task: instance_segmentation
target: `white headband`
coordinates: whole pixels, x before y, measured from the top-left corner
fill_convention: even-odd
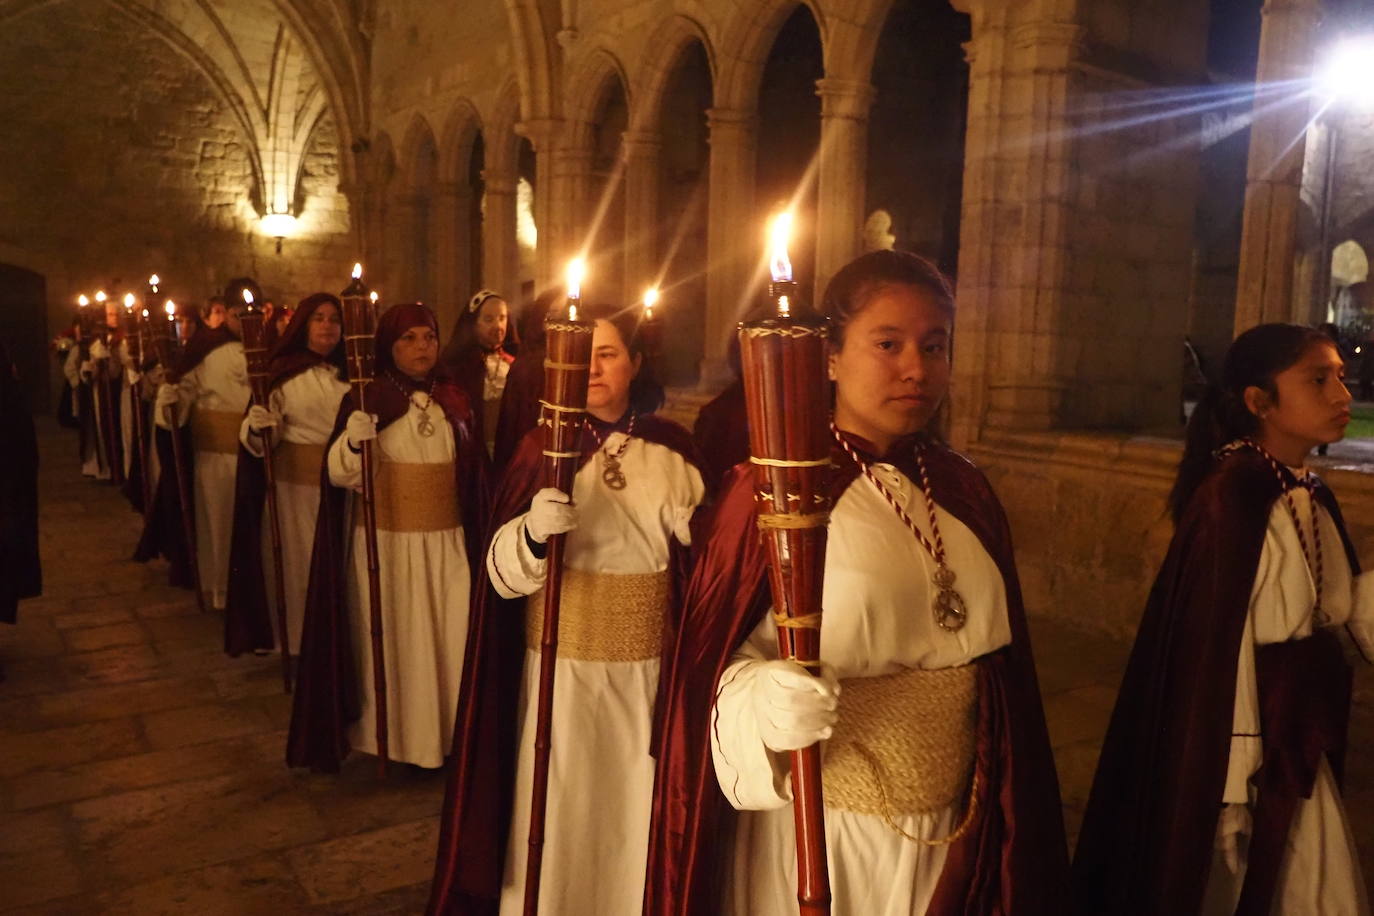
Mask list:
[[[481,289],[470,299],[467,310],[471,313],[476,313],[487,300],[494,298],[503,298],[496,292],[489,289]]]

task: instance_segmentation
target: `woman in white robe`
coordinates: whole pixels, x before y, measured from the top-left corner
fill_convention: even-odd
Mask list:
[[[363,394],[367,412],[354,409],[353,394],[345,399],[324,461],[330,489],[321,503],[301,647],[301,673],[289,741],[288,762],[323,769],[335,769],[349,748],[378,755],[378,701],[374,681],[369,570],[360,505],[335,495],[356,494],[363,484],[362,443],[372,441],[388,759],[426,768],[441,767],[451,743],[467,632],[471,566],[476,551],[467,544],[470,529],[478,539],[485,506],[485,453],[471,436],[471,410],[461,390],[434,371],[439,349],[434,313],[419,304],[394,306],[381,318],[377,329],[375,376]]]
[[[821,743],[823,807],[829,885],[834,916],[984,913],[1046,914],[1067,912],[1068,868],[1059,798],[1004,515],[984,477],[928,430],[949,388],[953,296],[935,267],[911,254],[883,250],[863,256],[836,273],[823,305],[830,322],[829,375],[835,386],[833,467],[824,484],[831,498],[820,626],[820,669],[815,673],[779,656],[765,554],[756,527],[752,468],[729,475],[693,571],[661,725],[648,914],[795,914],[798,905],[797,836],[792,803],[791,753]],[[825,405],[787,405],[790,410],[825,410]]]
[[[348,389],[342,339],[342,312],[338,298],[319,292],[303,300],[268,358],[268,406],[253,405],[241,424],[239,442],[253,459],[262,459],[266,442],[272,450],[286,610],[287,649],[292,656],[298,654],[319,503],[320,477],[339,406]],[[236,575],[231,579],[226,617],[226,649],[232,654],[250,650],[263,651],[276,646],[280,611],[276,606],[277,561],[275,556],[261,463],[239,468],[237,499],[249,504],[236,507],[233,559]],[[240,583],[237,564],[242,562],[245,575],[258,581]]]
[[[482,896],[498,903],[501,914],[521,913],[525,892],[541,649],[547,540],[566,532],[539,900],[539,913],[610,916],[641,911],[654,773],[650,746],[664,629],[675,626],[677,583],[691,539],[690,521],[705,492],[686,429],[654,415],[663,393],[644,362],[634,316],[591,307],[586,317],[596,318],[581,465],[574,477],[571,497],[553,488],[537,489],[542,463],[542,429],[528,433],[504,477],[494,520],[499,524],[484,557],[491,591],[484,605],[485,633],[523,621],[523,657],[509,658],[519,699],[468,688],[472,670],[465,677],[464,701],[514,722],[514,729],[478,748],[480,725],[458,735],[430,912],[462,912],[461,897],[473,893],[452,871],[468,844],[499,843]],[[454,795],[460,783],[509,804],[505,831],[460,831],[465,801]],[[514,785],[476,785],[469,777],[484,772],[483,755],[514,751]],[[500,649],[479,639],[472,644],[488,664]],[[509,740],[513,747],[498,751],[493,745]]]

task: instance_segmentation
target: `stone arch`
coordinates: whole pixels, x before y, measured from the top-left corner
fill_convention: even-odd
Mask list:
[[[466,169],[473,145],[483,132],[482,119],[475,106],[466,98],[461,98],[451,106],[438,138],[439,160],[439,173],[443,181],[465,181]]]
[[[823,60],[829,61],[830,35],[829,20],[817,0],[767,0],[759,4],[743,6],[728,26],[721,47],[721,62],[716,75],[716,104],[718,108],[754,111],[765,65],[776,38],[783,25],[799,6],[806,6],[819,32]]]
[[[580,67],[569,80],[569,88],[565,110],[569,127],[567,145],[574,149],[586,149],[592,141],[592,128],[601,109],[617,80],[629,110],[634,111],[629,81],[623,66],[613,53],[604,47],[598,47],[591,50]]]
[[[717,53],[705,29],[696,21],[680,14],[665,21],[652,35],[645,45],[646,51],[639,69],[641,76],[638,94],[639,104],[631,110],[632,127],[636,129],[651,129],[659,122],[664,92],[683,55],[693,42],[698,42],[704,49],[713,86],[717,84],[718,64]]]
[[[556,110],[556,88],[552,37],[546,28],[539,0],[506,0],[505,4],[512,37],[521,109],[527,121],[553,116]]]
[[[437,167],[439,148],[435,133],[425,117],[417,113],[412,118],[404,134],[397,161],[407,188],[413,190],[427,183],[432,184],[434,177],[424,173],[429,164],[424,158],[431,154]]]

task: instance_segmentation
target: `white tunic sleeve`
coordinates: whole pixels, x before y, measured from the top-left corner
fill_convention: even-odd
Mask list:
[[[327,458],[327,464],[331,483],[337,487],[358,489],[362,483],[362,467],[361,452],[354,452],[350,446],[346,434],[341,434],[330,447]]]
[[[792,796],[787,756],[774,753],[763,744],[752,702],[753,679],[759,674],[765,655],[755,643],[771,638],[764,630],[772,627],[771,616],[766,618],[749,638],[720,678],[712,718],[712,755],[718,784],[733,807],[739,810],[767,810],[782,807],[791,802]]]
[[[535,593],[544,583],[547,572],[547,561],[534,555],[526,541],[525,530],[526,513],[522,513],[503,525],[496,533],[488,550],[486,559],[489,575],[494,588],[503,598],[510,599]]]

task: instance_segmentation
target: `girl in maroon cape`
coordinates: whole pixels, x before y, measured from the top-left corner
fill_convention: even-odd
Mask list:
[[[1368,657],[1374,631],[1374,583],[1361,576],[1334,496],[1304,464],[1313,447],[1341,439],[1350,414],[1341,358],[1331,340],[1310,328],[1270,323],[1240,334],[1227,353],[1219,387],[1211,387],[1194,412],[1171,500],[1177,530],[1150,595],[1098,765],[1074,864],[1078,902],[1084,914],[1355,914],[1369,911],[1339,789],[1352,678],[1334,629],[1345,623]]]
[[[281,538],[289,650],[293,656],[298,653],[319,502],[320,473],[340,404],[347,390],[340,301],[334,295],[321,292],[303,299],[292,320],[269,355],[268,406],[251,405],[240,427],[229,587],[225,618],[225,649],[232,657],[248,651],[267,651],[276,647],[275,613],[269,603],[275,596],[276,564],[270,553],[272,543],[266,513],[266,481],[262,458],[267,444],[272,450]]]
[[[663,644],[675,631],[677,601],[690,538],[690,520],[705,491],[686,429],[653,414],[664,396],[643,357],[637,311],[590,307],[583,314],[596,320],[582,457],[571,495],[541,488],[542,429],[527,434],[499,490],[472,629],[438,857],[429,911],[438,914],[521,913],[523,903],[542,625],[545,542],[551,534],[566,533],[540,903],[540,912],[570,916],[629,916],[641,908],[654,767],[649,743]]]
[[[823,309],[831,321],[830,377],[835,383],[832,507],[825,569],[820,677],[778,657],[765,554],[756,528],[752,477],[746,465],[731,471],[694,569],[659,720],[658,765],[646,914],[788,914],[797,912],[796,846],[786,753],[824,740],[825,817],[834,913],[840,916],[914,914],[1063,914],[1067,904],[1068,868],[1058,788],[1040,701],[1006,519],[984,476],[928,429],[949,388],[953,296],[936,267],[911,254],[883,250],[862,256],[838,272],[827,289]]]
[[[484,289],[473,295],[454,327],[452,338],[440,361],[445,370],[454,377],[467,394],[474,410],[479,434],[490,455],[494,446],[499,408],[508,373],[515,357],[504,348],[512,342],[513,325],[509,322],[509,307],[504,298],[492,290]]]
[[[453,381],[435,371],[439,334],[433,313],[421,304],[394,305],[380,319],[376,333],[374,377],[362,395],[367,412],[358,409],[352,393],[341,404],[325,456],[288,751],[288,764],[335,771],[350,748],[377,753],[369,577],[363,529],[347,498],[362,485],[361,444],[372,439],[373,447],[389,758],[427,768],[441,767],[452,738],[469,616],[469,593],[486,511],[486,453],[472,435],[472,413],[465,395]]]

